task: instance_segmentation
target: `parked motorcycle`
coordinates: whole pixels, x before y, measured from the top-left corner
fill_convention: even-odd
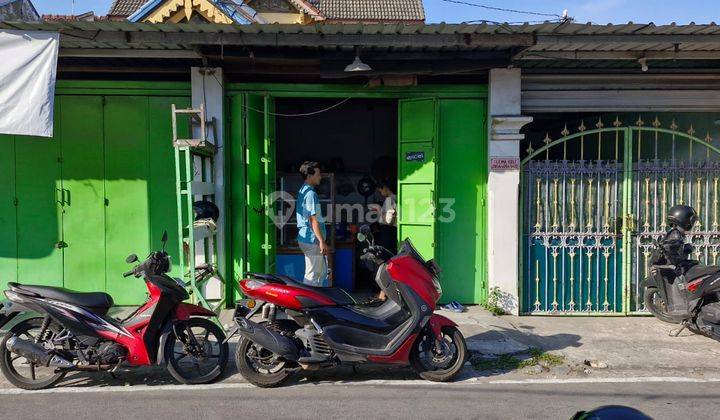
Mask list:
[[[0,324],[4,325],[20,313],[31,311],[44,316],[26,319],[13,326],[0,343],[0,368],[7,380],[17,387],[32,390],[46,388],[56,384],[70,371],[114,372],[124,363],[134,366],[165,365],[175,380],[185,384],[208,383],[220,377],[226,367],[229,351],[223,330],[211,320],[217,314],[204,308],[184,302],[189,297],[182,282],[169,277],[170,259],[165,250],[167,231],[162,236],[163,250],[150,253],[147,259],[123,275],[143,278],[149,292],[148,301],[124,320],[115,319],[107,315],[114,302],[108,293],[81,293],[58,287],[26,285],[9,283]],[[137,256],[133,254],[125,260],[130,264],[138,262]]]
[[[241,335],[235,356],[239,372],[250,382],[261,387],[279,386],[299,370],[315,370],[345,364],[379,363],[412,366],[422,378],[433,381],[449,381],[457,375],[465,362],[467,353],[465,339],[454,322],[433,312],[442,292],[438,279],[439,268],[434,261],[424,261],[408,239],[403,242],[397,255],[393,255],[386,249],[375,244],[369,226],[362,226],[357,239],[367,244],[361,259],[374,261],[380,266],[376,278],[377,283],[387,296],[386,301],[362,304],[350,294],[339,288],[312,287],[286,276],[248,273],[248,278],[239,281],[243,292],[249,299],[239,302],[235,314],[235,332]],[[249,319],[261,311],[263,315],[259,323]]]
[[[651,256],[650,275],[641,282],[645,308],[657,318],[665,322],[679,324],[695,332],[720,340],[720,267],[704,265],[688,258],[692,251],[692,245],[685,243],[685,232],[691,229],[697,220],[695,210],[688,206],[674,206],[669,210],[668,221],[670,229],[666,235],[655,242],[655,249]]]

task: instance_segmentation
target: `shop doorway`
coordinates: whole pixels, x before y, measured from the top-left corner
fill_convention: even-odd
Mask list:
[[[276,151],[276,188],[287,197],[295,198],[304,181],[297,170],[304,161],[319,161],[323,176],[322,184],[315,189],[319,193],[327,234],[327,241],[332,253],[328,256],[329,272],[327,285],[355,291],[370,291],[374,289],[373,268],[358,259],[363,246],[355,241],[354,234],[359,226],[366,223],[373,225],[378,242],[391,249],[397,246],[397,227],[380,220],[384,210],[389,211],[390,203],[375,187],[386,185],[393,195],[397,194],[398,100],[388,99],[356,99],[348,100],[308,98],[278,98],[275,103]],[[276,273],[302,279],[304,272],[304,259],[297,243],[297,231],[295,214],[288,200],[282,199],[276,203],[278,213],[288,218],[276,227]]]

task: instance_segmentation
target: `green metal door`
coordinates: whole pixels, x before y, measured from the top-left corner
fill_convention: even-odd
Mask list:
[[[485,111],[485,102],[479,99],[439,99],[440,124],[438,153],[441,162],[437,167],[439,199],[437,211],[437,246],[436,257],[442,270],[440,279],[444,290],[443,301],[455,300],[465,303],[480,303],[485,298],[487,286],[486,269],[486,213],[485,202],[487,181]]]
[[[105,133],[105,177],[106,207],[105,213],[106,227],[106,291],[111,294],[117,304],[135,304],[142,301],[146,291],[142,282],[131,279],[123,279],[121,274],[129,269],[125,259],[128,254],[135,253],[142,258],[150,252],[150,231],[148,185],[149,162],[148,155],[148,140],[147,97],[119,96],[107,96],[104,109]],[[171,148],[170,142],[171,136],[166,136],[167,147]],[[167,182],[173,184],[171,178]]]
[[[244,137],[244,143],[246,151],[245,174],[247,187],[246,204],[246,240],[247,264],[246,271],[267,272],[274,272],[275,262],[275,251],[276,229],[271,217],[274,206],[269,197],[275,190],[275,128],[273,112],[275,103],[271,97],[255,94],[245,94],[243,100],[243,112],[245,124]]]
[[[277,186],[276,179],[276,166],[275,162],[276,150],[276,146],[275,103],[273,98],[268,95],[264,96],[264,136],[263,147],[264,153],[262,157],[264,173],[264,194],[263,194],[265,214],[265,234],[263,248],[265,252],[265,272],[274,273],[276,268],[276,259],[275,255],[277,234],[277,229],[273,217],[276,213],[276,206],[277,202],[271,201]]]
[[[264,114],[258,111],[264,108],[264,96],[253,94],[245,94],[244,99],[243,113],[245,122],[244,141],[246,156],[245,162],[246,180],[246,195],[245,199],[246,207],[246,250],[247,256],[244,271],[261,272],[265,271],[265,251],[262,247],[265,242],[264,206],[263,193],[265,187],[263,155],[265,130],[264,125]]]
[[[16,197],[15,186],[15,137],[7,135],[0,135],[0,226],[2,226],[2,234],[0,242],[0,273],[4,273],[0,279],[0,288],[4,289],[7,282],[17,281],[17,218],[15,202]]]
[[[19,281],[23,283],[57,286],[63,286],[62,215],[61,203],[63,195],[61,177],[59,130],[55,129],[55,138],[44,138],[17,136],[15,148],[16,171],[17,223],[17,273]],[[55,112],[55,126],[58,127],[62,107],[60,103]]]
[[[60,141],[62,156],[62,176],[63,180],[62,209],[64,251],[63,277],[65,287],[78,290],[99,291],[105,289],[105,227],[103,137],[103,99],[99,96],[60,96],[55,101],[60,103],[63,111],[60,117]]]
[[[408,99],[399,101],[399,129],[398,198],[398,236],[400,240],[410,238],[424,258],[431,259],[435,257],[436,162],[437,135],[438,129],[438,102],[434,97],[425,99]]]

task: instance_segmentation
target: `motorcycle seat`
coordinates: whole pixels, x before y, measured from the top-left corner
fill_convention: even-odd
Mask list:
[[[59,287],[46,286],[26,285],[15,283],[7,283],[12,290],[22,294],[37,296],[60,301],[66,303],[79,306],[90,309],[95,313],[106,314],[108,310],[114,303],[112,298],[109,294],[102,292],[78,292]]]
[[[359,302],[367,299],[363,299],[359,296],[355,296],[341,288],[333,287],[319,287],[308,285],[299,280],[284,275],[249,273],[247,273],[247,276],[275,283],[278,283],[293,287],[310,291],[324,296],[339,306],[355,305]]]
[[[705,276],[711,275],[720,272],[720,266],[696,264],[689,268],[685,273],[686,281],[691,281],[698,278]]]

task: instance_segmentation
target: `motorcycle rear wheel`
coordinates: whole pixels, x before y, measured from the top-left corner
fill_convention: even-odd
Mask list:
[[[66,370],[58,371],[54,368],[39,366],[20,356],[9,351],[6,346],[6,342],[12,337],[16,336],[21,339],[34,341],[41,330],[44,318],[29,318],[15,325],[5,336],[0,343],[0,369],[7,380],[16,387],[27,390],[38,390],[51,387],[61,380],[67,374]],[[58,333],[60,327],[53,321],[46,332],[46,337],[51,337]],[[48,349],[54,347],[47,344],[47,338],[37,343]],[[38,378],[38,370],[41,370],[41,376]]]
[[[242,336],[238,344],[235,355],[236,366],[243,377],[249,382],[259,387],[266,388],[270,388],[277,387],[285,383],[292,375],[295,371],[290,369],[287,361],[273,361],[273,353],[250,340]]]
[[[667,306],[666,304],[660,295],[657,288],[651,287],[646,287],[643,296],[645,308],[656,318],[664,322],[673,324],[677,324],[680,322],[670,316],[667,312]]]
[[[467,347],[463,334],[455,327],[446,327],[442,329],[444,349],[438,349],[436,339],[429,331],[423,336],[419,338],[412,348],[410,356],[410,361],[413,368],[419,375],[423,379],[435,382],[447,382],[452,380],[461,370],[467,358]]]

